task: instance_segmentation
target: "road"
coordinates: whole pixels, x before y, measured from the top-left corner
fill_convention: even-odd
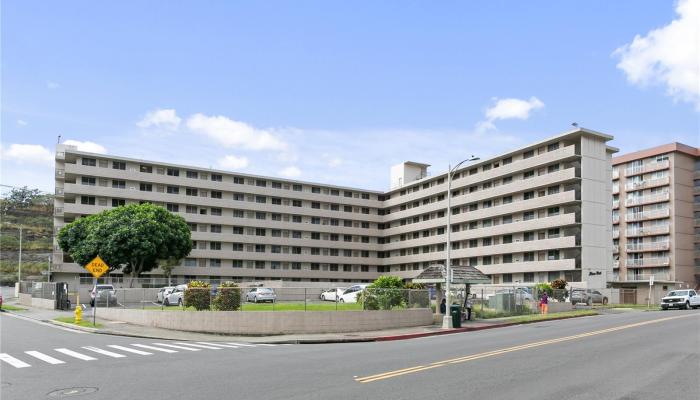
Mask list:
[[[59,389],[82,388],[93,392],[77,396],[82,389],[66,392],[82,399],[194,399],[217,398],[240,399],[441,399],[700,399],[700,310],[660,312],[630,312],[548,322],[505,328],[392,342],[305,345],[248,346],[243,343],[218,343],[174,342],[74,332],[1,315],[0,366],[2,400],[55,398],[47,395]]]

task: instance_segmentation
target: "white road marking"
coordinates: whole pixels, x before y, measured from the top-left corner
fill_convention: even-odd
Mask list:
[[[65,348],[56,348],[55,351],[65,354],[72,357],[80,359],[85,361],[89,361],[96,360],[96,358],[79,353]]]
[[[111,357],[116,358],[122,358],[127,356],[120,354],[105,350],[95,347],[87,346],[83,346],[84,349],[91,351]]]
[[[109,345],[107,346],[118,350],[120,350],[136,354],[143,355],[151,355],[154,353],[147,352],[126,347],[118,345]]]
[[[198,348],[211,349],[216,350],[220,350],[223,348],[212,346],[199,344],[191,343],[180,342],[176,342],[176,344],[184,345]]]
[[[170,344],[162,343],[152,343],[159,346],[162,346],[174,348],[191,351],[200,351],[201,349],[194,348],[181,346],[174,345]]]
[[[174,350],[166,349],[152,346],[140,344],[132,344],[132,346],[153,350],[168,353],[176,353],[179,351]]]
[[[11,365],[16,368],[23,368],[30,367],[30,364],[28,364],[5,353],[0,353],[0,360],[5,362]]]
[[[37,351],[25,351],[25,353],[36,358],[46,362],[50,364],[64,364],[65,362]]]
[[[258,344],[258,346],[271,347],[275,347],[278,345],[274,344],[268,344],[260,343],[262,344]]]
[[[33,323],[46,326],[53,328],[62,330],[74,333],[83,334],[87,334],[91,332],[89,332],[73,329],[66,327],[61,326],[38,320],[32,318],[10,313],[0,313],[0,315],[6,316],[8,317],[20,319]]]
[[[248,347],[255,347],[258,345],[248,344],[240,343],[236,343],[228,342],[228,344],[235,345],[235,346]]]
[[[207,345],[217,346],[221,347],[232,348],[239,348],[239,346],[224,344],[220,343],[202,342],[195,342],[197,343]]]

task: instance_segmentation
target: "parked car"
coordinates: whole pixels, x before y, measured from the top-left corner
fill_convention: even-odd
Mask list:
[[[255,303],[262,302],[269,302],[274,303],[276,300],[276,295],[273,289],[269,288],[252,288],[246,295],[246,301]]]
[[[99,284],[94,286],[90,293],[91,299],[90,304],[93,308],[97,302],[97,305],[113,306],[117,305],[117,300],[116,291],[113,285],[109,284]]]
[[[572,305],[579,303],[584,303],[588,305],[591,305],[595,303],[606,305],[608,302],[608,298],[606,297],[600,292],[596,290],[588,289],[572,289],[571,292],[570,298]]]
[[[184,299],[184,293],[188,286],[183,284],[184,285],[179,285],[174,288],[170,293],[164,296],[163,304],[166,306],[175,305],[182,306]]]
[[[494,293],[499,294],[515,294],[515,296],[518,300],[533,301],[534,299],[531,288],[523,287],[519,287],[514,289],[510,288],[498,290]],[[488,297],[492,297],[492,295]]]
[[[366,289],[368,285],[353,285],[345,290],[339,297],[338,302],[343,303],[356,303],[358,294],[362,291]]]
[[[680,309],[700,308],[700,296],[695,290],[689,289],[691,290],[674,290],[669,292],[666,296],[661,299],[661,308],[665,310],[676,307]]]
[[[161,288],[160,288],[157,294],[157,300],[155,300],[159,303],[163,303],[165,297],[171,293],[175,288],[174,286],[169,286]]]
[[[322,292],[320,296],[320,299],[326,301],[338,301],[340,297],[347,288],[342,287],[338,287],[338,288],[329,289]]]

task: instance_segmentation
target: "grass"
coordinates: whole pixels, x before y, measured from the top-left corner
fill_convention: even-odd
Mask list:
[[[7,304],[3,304],[1,309],[3,310],[12,311],[24,311],[27,309],[19,307]]]
[[[321,303],[319,302],[307,303],[305,308],[304,302],[279,302],[275,303],[242,303],[242,311],[328,311],[336,311],[336,303],[332,302],[327,302]],[[362,305],[358,303],[337,303],[337,311],[343,311],[362,310]],[[195,311],[193,307],[184,308],[176,306],[164,307],[162,307],[162,311]],[[146,306],[144,310],[161,310],[161,306]]]
[[[101,328],[102,324],[98,323],[94,325],[93,326],[92,319],[92,318],[83,319],[80,323],[76,324],[73,317],[58,317],[53,320],[60,322],[69,324],[76,325],[83,327],[96,328]]]
[[[577,310],[571,311],[557,313],[543,314],[535,314],[518,316],[506,318],[503,319],[503,322],[518,323],[523,323],[553,319],[565,317],[578,317],[583,316],[598,315],[597,311],[591,310]]]
[[[594,309],[599,308],[609,309],[612,308],[621,308],[644,309],[650,309],[655,310],[660,309],[659,304],[653,303],[648,306],[645,304],[620,304],[594,305],[593,307]]]

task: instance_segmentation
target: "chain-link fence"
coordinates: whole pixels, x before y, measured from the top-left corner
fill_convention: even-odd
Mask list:
[[[185,285],[157,288],[145,288],[119,289],[102,287],[98,284],[98,289],[85,298],[81,297],[81,302],[86,305],[92,305],[96,303],[98,307],[112,307],[151,310],[199,310],[282,311],[346,311],[369,310],[393,310],[423,308],[430,308],[430,298],[427,290],[405,289],[375,289],[355,287],[345,288],[331,288],[327,289],[308,287],[271,288],[267,287],[243,287],[189,288]]]

